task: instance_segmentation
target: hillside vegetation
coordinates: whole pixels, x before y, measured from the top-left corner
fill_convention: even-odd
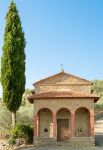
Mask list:
[[[98,102],[96,103],[94,107],[95,107],[95,113],[97,113],[101,111],[103,111],[103,80],[95,80],[93,83],[93,88],[92,86],[93,92],[93,94],[97,94],[95,95],[100,96],[100,98]]]
[[[29,125],[33,126],[33,111],[34,113],[33,105],[30,104],[27,99],[28,93],[29,95],[31,91],[30,89],[26,89],[24,94],[22,100],[21,106],[17,112],[17,124]],[[2,100],[0,100],[0,132],[4,133],[4,134],[9,132],[9,130],[11,126],[11,114],[6,108]]]

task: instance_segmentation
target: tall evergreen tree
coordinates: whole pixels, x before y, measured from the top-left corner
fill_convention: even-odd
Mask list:
[[[24,33],[21,26],[21,23],[17,8],[16,9],[16,5],[13,0],[11,0],[6,17],[6,24],[4,36],[4,43],[2,51],[3,52],[1,60],[1,82],[3,90],[3,100],[8,110],[11,111],[12,115],[12,124],[15,125],[16,123],[16,112],[19,108],[21,104],[22,98],[25,88],[25,50],[24,52],[25,46],[25,42]]]

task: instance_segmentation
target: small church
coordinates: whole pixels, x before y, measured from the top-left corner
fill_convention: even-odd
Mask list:
[[[98,96],[92,94],[92,82],[70,74],[66,73],[63,70],[59,73],[41,80],[33,84],[34,88],[35,88],[35,92],[32,91],[32,93],[28,98],[29,102],[33,104],[34,106],[34,143],[35,145],[42,144],[54,144],[66,142],[68,145],[73,146],[85,146],[89,145],[91,146],[95,145],[94,132],[94,103],[95,103],[99,100]]]

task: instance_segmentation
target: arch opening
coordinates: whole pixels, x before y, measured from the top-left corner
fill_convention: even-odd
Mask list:
[[[52,110],[51,112],[48,108],[44,108],[40,110],[39,110],[38,114],[38,118],[39,122],[38,120],[39,124],[38,122],[39,137],[43,137],[48,138],[46,137],[50,138],[48,137],[53,137],[53,117]]]
[[[77,109],[75,113],[75,135],[78,137],[88,137],[89,135],[89,120],[90,116],[89,118],[90,115],[89,110],[86,108],[82,108],[84,107]]]
[[[65,108],[60,108],[62,109],[58,110],[57,114],[56,118],[57,116],[57,141],[65,141],[69,139],[70,137],[70,125],[71,115],[69,110]]]

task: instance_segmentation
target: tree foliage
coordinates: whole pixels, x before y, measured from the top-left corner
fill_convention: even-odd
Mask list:
[[[6,109],[5,105],[4,105],[2,100],[0,100],[0,132],[4,133],[5,131],[7,133],[9,129],[11,126],[11,116],[10,112]]]
[[[25,88],[25,51],[24,53],[25,46],[25,42],[24,33],[21,26],[21,23],[17,8],[16,9],[16,5],[12,0],[11,2],[6,15],[6,24],[4,36],[4,43],[2,51],[3,52],[1,60],[1,82],[3,90],[3,100],[6,105],[7,109],[12,112],[16,112],[19,108],[21,104],[22,98]]]
[[[93,93],[99,96],[100,96],[100,101],[99,99],[98,103],[103,103],[103,80],[95,80],[93,83],[93,88],[92,86]]]
[[[33,105],[30,104],[27,98],[28,96],[29,94],[30,96],[31,90],[32,89],[25,89],[25,91],[23,95],[22,100],[21,106],[20,107],[18,112],[17,110],[17,120],[18,124],[22,124],[21,123],[25,125],[33,125],[34,123],[33,124],[34,109]]]
[[[22,98],[22,101],[21,106],[25,106],[29,105],[30,107],[30,103],[28,103],[28,101],[27,97],[31,94],[31,89],[26,88]]]
[[[33,127],[32,127],[28,125],[22,125],[24,124],[20,125],[16,125],[15,127],[11,128],[10,133],[10,138],[9,142],[10,144],[14,144],[16,139],[21,139],[25,140],[25,143],[32,143],[33,141],[33,135],[34,131],[33,133]]]
[[[32,126],[34,125],[33,120],[34,113],[34,109],[33,105],[30,104],[27,99],[28,94],[26,93],[30,93],[31,90],[30,89],[26,89],[23,95],[24,95],[22,99],[23,105],[22,104],[17,112],[17,123],[20,124],[28,125]],[[5,133],[9,133],[8,132],[11,126],[11,114],[6,108],[2,100],[0,100],[0,132],[4,133],[5,130]]]
[[[95,80],[93,83],[93,88],[92,86],[93,94],[99,95],[97,96],[100,96],[100,98],[98,102],[96,104],[95,102],[94,109],[96,114],[102,111],[103,111],[103,80]]]
[[[93,89],[95,93],[101,96],[103,96],[103,80],[95,80],[93,83]]]

